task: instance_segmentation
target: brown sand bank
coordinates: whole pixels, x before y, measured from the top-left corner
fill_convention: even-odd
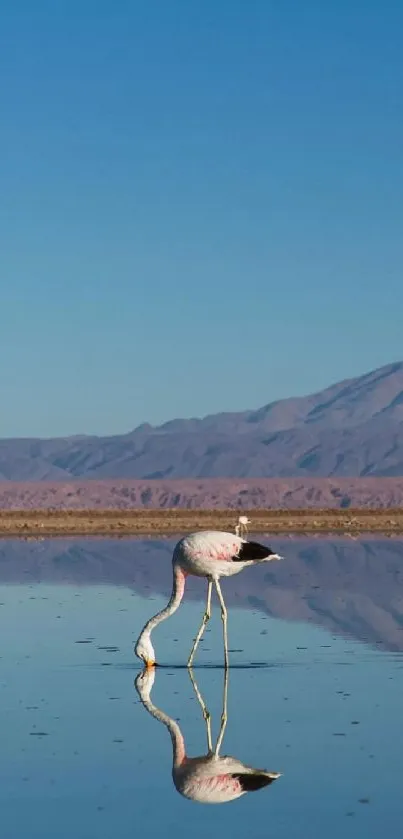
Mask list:
[[[180,534],[197,530],[212,529],[233,530],[239,513],[233,510],[186,510],[174,509],[153,510],[147,509],[84,510],[6,510],[0,511],[0,537],[21,536],[86,536],[94,535],[117,536],[155,534]],[[248,533],[299,534],[332,533],[356,535],[366,533],[403,534],[403,508],[375,509],[342,509],[250,510],[247,514],[251,521]]]

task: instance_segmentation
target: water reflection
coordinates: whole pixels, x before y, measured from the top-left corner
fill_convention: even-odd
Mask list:
[[[150,839],[178,833],[200,839],[210,836],[256,839],[272,834],[278,839],[305,836],[332,839],[378,839],[386,830],[396,836],[400,829],[402,760],[400,739],[403,656],[332,635],[308,623],[332,620],[338,615],[337,592],[343,589],[355,608],[347,611],[346,627],[359,637],[369,631],[389,643],[398,629],[401,551],[394,556],[380,541],[372,553],[361,546],[352,554],[341,542],[309,544],[305,539],[290,545],[285,561],[269,584],[257,568],[239,575],[242,588],[225,586],[231,606],[231,662],[228,692],[229,719],[219,757],[226,752],[259,767],[283,771],[285,776],[272,789],[239,798],[226,807],[195,807],[172,785],[170,744],[166,733],[138,699],[133,683],[140,667],[132,652],[139,628],[154,609],[164,604],[171,582],[170,543],[122,542],[83,541],[0,544],[0,576],[9,581],[0,589],[0,615],[3,643],[0,650],[0,716],[2,723],[0,766],[0,807],[4,839],[93,839],[133,839],[133,824]],[[169,664],[158,669],[149,699],[177,722],[186,738],[187,751],[205,760],[217,744],[208,735],[185,665],[189,634],[200,621],[203,580],[174,618],[170,632],[158,638],[161,659]],[[222,670],[220,617],[215,609],[195,673],[216,725],[220,729]],[[325,586],[302,622],[293,620],[308,603],[304,598],[312,582]],[[287,621],[267,618],[267,610],[274,607]],[[328,613],[318,612],[328,597]],[[256,607],[249,601],[254,597],[263,603]],[[381,619],[373,620],[375,604]]]
[[[403,651],[403,541],[399,539],[379,539],[371,538],[355,541],[348,539],[273,539],[268,537],[278,551],[287,557],[283,563],[245,570],[240,576],[225,581],[225,598],[228,606],[252,609],[262,614],[291,621],[313,623],[339,635],[371,643],[390,651]],[[171,557],[175,539],[46,539],[42,542],[24,542],[17,540],[0,541],[0,583],[25,582],[43,582],[75,584],[80,586],[103,584],[125,586],[148,598],[156,594],[167,597],[171,590],[172,574]],[[185,600],[203,600],[205,596],[205,581],[189,578]]]
[[[267,786],[280,777],[280,773],[254,768],[231,756],[220,756],[221,749],[228,720],[228,689],[229,669],[224,669],[223,697],[220,729],[214,747],[212,742],[211,725],[211,717],[199,689],[192,669],[188,670],[192,685],[201,708],[206,727],[207,753],[196,757],[187,757],[184,738],[179,725],[174,719],[160,709],[152,702],[151,693],[154,683],[156,672],[155,668],[142,671],[135,680],[136,689],[143,705],[152,716],[167,727],[171,737],[173,753],[172,764],[172,775],[174,786],[181,795],[193,801],[206,804],[220,804],[234,801],[248,792],[255,791]]]

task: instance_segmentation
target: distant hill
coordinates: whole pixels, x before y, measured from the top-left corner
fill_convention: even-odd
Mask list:
[[[225,479],[111,480],[76,480],[67,482],[31,481],[19,483],[0,480],[0,509],[66,509],[135,509],[139,508],[162,509],[224,509],[228,510],[281,508],[285,509],[308,508],[347,508],[351,507],[368,508],[391,508],[403,506],[403,478],[351,478]]]
[[[199,419],[175,419],[155,428],[146,423],[127,434],[104,437],[84,436],[50,439],[9,439],[0,441],[0,480],[25,481],[68,481],[76,479],[148,479],[157,480],[177,478],[250,478],[403,476],[403,362],[397,362],[353,379],[342,381],[316,394],[272,402],[259,409],[235,413],[219,413]]]

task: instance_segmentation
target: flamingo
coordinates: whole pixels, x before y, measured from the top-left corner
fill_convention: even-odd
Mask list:
[[[178,792],[187,799],[206,804],[220,804],[232,801],[251,791],[255,791],[267,786],[280,777],[281,773],[254,768],[231,756],[219,756],[227,721],[228,670],[224,670],[223,711],[221,719],[221,725],[215,748],[212,744],[210,715],[206,708],[191,669],[189,673],[196,695],[202,709],[206,725],[208,750],[206,755],[191,758],[187,756],[184,738],[178,723],[154,705],[151,699],[151,692],[155,677],[155,669],[146,668],[136,677],[135,686],[142,703],[151,716],[164,724],[170,733],[173,751],[172,772],[173,783]]]
[[[278,560],[282,558],[268,547],[256,542],[246,540],[232,533],[217,531],[203,531],[190,534],[182,538],[175,546],[172,559],[173,573],[173,584],[172,593],[167,605],[164,609],[148,620],[141,632],[135,645],[135,654],[149,667],[155,666],[156,662],[155,652],[151,640],[151,632],[161,622],[168,618],[178,609],[183,597],[187,575],[208,578],[206,607],[202,622],[193,644],[187,664],[191,668],[195,653],[211,613],[211,599],[213,583],[220,603],[223,626],[224,654],[225,667],[228,667],[227,612],[219,581],[220,576],[233,576],[249,566],[258,564],[264,561]]]
[[[241,536],[246,535],[247,531],[247,525],[251,523],[251,521],[247,516],[241,515],[238,519],[238,523],[235,527],[235,531],[236,535]]]

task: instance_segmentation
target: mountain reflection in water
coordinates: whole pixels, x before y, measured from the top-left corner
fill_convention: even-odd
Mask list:
[[[228,607],[235,606],[256,609],[272,617],[313,623],[335,633],[373,644],[390,651],[403,651],[403,541],[396,539],[372,539],[353,541],[349,539],[280,539],[258,536],[286,557],[281,563],[248,569],[240,575],[225,581],[225,596]],[[17,583],[38,582],[89,585],[107,584],[125,586],[145,597],[157,593],[168,598],[172,585],[171,555],[176,539],[48,539],[41,541],[4,540],[0,542],[0,583]],[[185,597],[202,601],[205,597],[205,581],[189,578]]]

